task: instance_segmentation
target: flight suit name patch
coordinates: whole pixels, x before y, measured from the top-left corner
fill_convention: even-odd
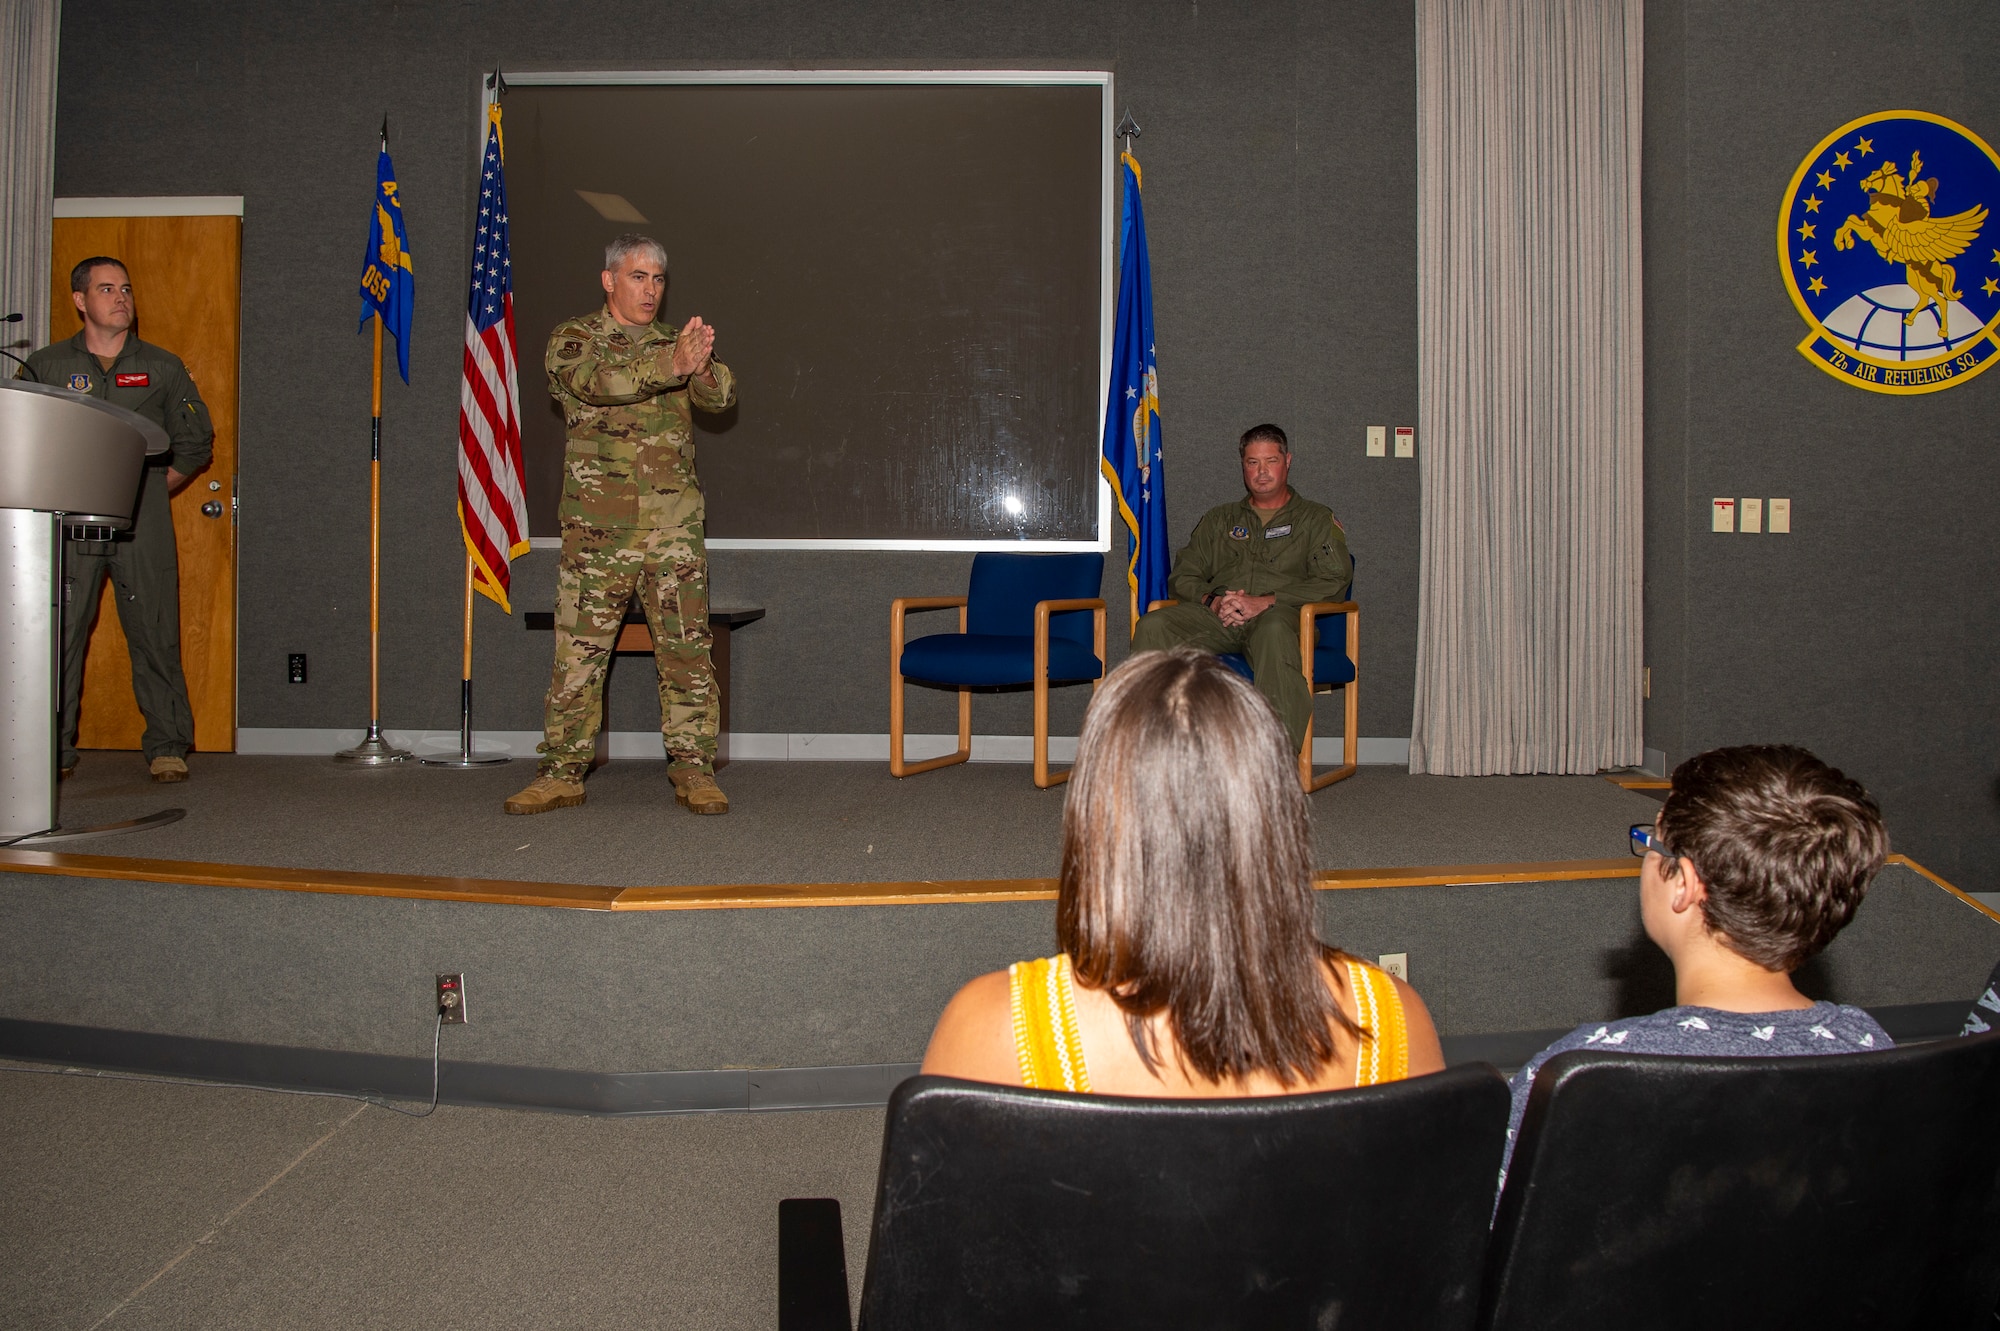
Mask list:
[[[150,387],[150,376],[148,372],[137,373],[119,373],[115,375],[115,386],[121,388]]]
[[[1280,527],[1266,529],[1265,536],[1266,540],[1274,539],[1289,535],[1292,530],[1292,526],[1288,524]]]
[[[68,377],[67,387],[74,391],[81,392],[89,392],[91,387],[91,379],[87,374],[77,373]]]

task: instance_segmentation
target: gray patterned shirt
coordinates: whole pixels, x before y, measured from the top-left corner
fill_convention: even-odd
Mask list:
[[[1598,1023],[1585,1023],[1538,1053],[1511,1078],[1512,1108],[1507,1137],[1507,1158],[1511,1153],[1535,1074],[1548,1059],[1559,1053],[1580,1049],[1666,1055],[1739,1057],[1841,1054],[1892,1048],[1893,1041],[1868,1013],[1860,1008],[1821,1001],[1806,1009],[1747,1014],[1693,1006],[1679,1006],[1643,1016]]]

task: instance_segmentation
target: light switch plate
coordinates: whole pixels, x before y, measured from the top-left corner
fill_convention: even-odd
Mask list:
[[[1791,530],[1791,507],[1789,498],[1773,498],[1769,500],[1768,529],[1771,534],[1789,534]]]
[[[1414,443],[1415,432],[1413,427],[1396,427],[1394,456],[1398,458],[1413,458],[1415,451]]]
[[[1735,529],[1735,520],[1736,500],[1732,498],[1714,498],[1712,502],[1712,531],[1719,533],[1733,533]]]
[[[1763,524],[1763,500],[1759,498],[1744,498],[1739,501],[1739,532],[1753,534],[1762,532]]]
[[[1386,457],[1386,444],[1387,426],[1367,426],[1366,431],[1366,457]]]

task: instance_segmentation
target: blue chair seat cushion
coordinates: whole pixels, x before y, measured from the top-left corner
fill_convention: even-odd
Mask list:
[[[947,685],[979,687],[1030,684],[1034,676],[1034,638],[1030,636],[945,633],[923,637],[907,643],[898,666],[902,677]],[[1087,645],[1052,635],[1049,642],[1049,677],[1051,681],[1092,680],[1102,676],[1103,667]]]

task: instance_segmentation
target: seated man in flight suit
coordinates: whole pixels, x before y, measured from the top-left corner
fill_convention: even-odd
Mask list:
[[[1352,566],[1343,530],[1328,508],[1298,495],[1287,484],[1292,457],[1286,433],[1274,424],[1260,424],[1245,433],[1238,444],[1247,495],[1241,500],[1212,509],[1197,523],[1190,542],[1175,558],[1168,589],[1181,603],[1150,612],[1138,622],[1132,645],[1135,653],[1187,644],[1218,653],[1240,653],[1250,662],[1256,686],[1276,709],[1295,751],[1302,748],[1312,709],[1300,658],[1297,610],[1307,603],[1338,599],[1352,583]]]

